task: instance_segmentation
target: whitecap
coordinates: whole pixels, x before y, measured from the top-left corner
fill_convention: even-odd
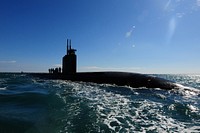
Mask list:
[[[7,90],[7,88],[6,87],[2,87],[1,89],[0,87],[0,90]]]
[[[180,84],[177,83],[176,86],[177,84],[178,88],[177,92],[183,95],[188,97],[198,95],[200,94],[200,90],[192,87],[184,86]]]
[[[88,100],[88,106],[94,111],[97,118],[95,124],[98,128],[102,127],[98,125],[103,125],[103,127],[106,127],[112,132],[170,132],[171,129],[175,132],[190,131],[195,131],[198,129],[194,128],[189,129],[188,123],[181,122],[175,119],[163,111],[163,107],[164,109],[167,105],[169,111],[173,112],[175,108],[175,104],[174,103],[176,99],[170,105],[161,103],[157,101],[152,101],[148,99],[144,100],[142,98],[136,99],[140,92],[135,90],[139,90],[134,88],[129,89],[133,92],[129,95],[125,95],[125,93],[119,93],[111,90],[116,89],[123,89],[118,86],[114,86],[105,84],[97,84],[93,83],[77,82],[53,80],[57,84],[53,86],[62,92],[58,91],[60,97],[67,103],[65,95],[69,95],[71,97],[75,98],[75,101],[68,106],[67,107],[70,118],[71,119],[75,118],[81,111],[81,107],[78,107],[82,100]],[[175,90],[178,94],[182,94],[182,92],[184,96],[192,96],[196,94],[191,88],[180,85],[180,89]],[[189,104],[187,106],[191,112],[197,112],[200,110],[195,105]],[[160,99],[167,100],[170,95],[164,95],[167,93],[159,93],[155,95]],[[68,122],[67,126],[72,126],[70,122]],[[147,89],[142,87],[138,89]],[[132,97],[136,95],[136,98]],[[140,129],[137,127],[139,125]],[[187,127],[187,130],[184,128]],[[158,91],[159,89],[155,90]]]
[[[198,110],[198,107],[193,106],[195,105],[188,104],[187,106],[190,110],[192,112],[198,112],[199,108]]]

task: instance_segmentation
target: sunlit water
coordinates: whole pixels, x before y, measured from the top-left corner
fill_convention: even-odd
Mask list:
[[[200,132],[200,97],[199,93],[184,89],[177,91],[174,90],[170,91],[162,90],[158,88],[153,88],[149,89],[145,88],[139,88],[121,87],[113,85],[66,81],[62,80],[45,80],[33,77],[27,74],[0,74],[0,132],[4,133],[16,133],[20,132],[33,133],[54,133],[75,132],[79,133],[98,132],[118,132],[122,133],[127,132],[174,132]],[[168,79],[169,79],[183,85],[200,90],[200,75],[153,75]]]

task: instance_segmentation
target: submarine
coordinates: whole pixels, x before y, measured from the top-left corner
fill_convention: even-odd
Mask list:
[[[150,88],[158,88],[167,90],[178,89],[180,88],[180,85],[172,81],[171,81],[161,78],[145,74],[126,72],[109,71],[105,72],[77,72],[77,62],[76,49],[73,49],[71,45],[71,40],[67,39],[67,50],[66,54],[62,59],[62,70],[61,68],[49,69],[49,73],[36,73],[32,74],[40,78],[51,79],[57,79],[75,81],[90,82],[104,84],[112,84],[120,86],[129,86],[135,88],[143,87]]]

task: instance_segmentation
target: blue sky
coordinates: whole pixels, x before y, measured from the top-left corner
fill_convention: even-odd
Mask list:
[[[18,72],[22,71],[29,72],[47,72],[48,68],[59,66],[62,62],[62,58],[66,52],[66,38],[71,39],[73,48],[77,49],[78,63],[78,71],[122,71],[146,73],[200,73],[200,36],[200,0],[0,0],[0,72]]]

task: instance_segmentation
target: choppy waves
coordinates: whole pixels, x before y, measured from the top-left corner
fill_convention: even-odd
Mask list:
[[[15,131],[28,132],[109,132],[200,132],[200,101],[199,94],[189,90],[171,91],[161,90],[157,88],[148,89],[146,88],[139,88],[121,87],[113,85],[76,82],[57,80],[43,80],[25,75],[0,75],[0,124],[4,125],[0,127],[3,131],[17,132]],[[200,76],[192,77],[181,75],[157,75],[163,77],[172,79],[178,83],[199,89],[200,87]],[[12,126],[12,131],[9,127]]]

